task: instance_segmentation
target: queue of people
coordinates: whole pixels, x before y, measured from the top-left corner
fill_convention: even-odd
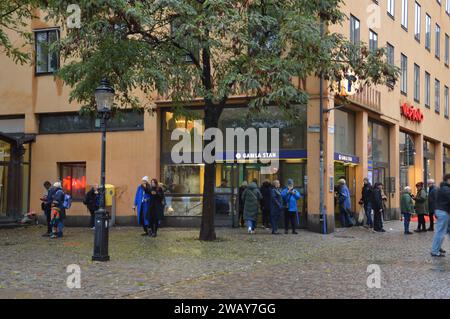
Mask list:
[[[285,234],[288,234],[290,225],[292,229],[292,234],[297,234],[296,228],[300,221],[297,205],[298,200],[301,198],[300,192],[294,188],[294,184],[292,179],[288,179],[287,186],[282,189],[279,180],[274,180],[272,183],[268,181],[264,181],[260,189],[258,187],[256,179],[249,183],[245,181],[241,184],[238,194],[239,196],[239,218],[241,226],[244,226],[244,221],[247,225],[248,234],[254,234],[256,230],[256,226],[260,210],[262,214],[263,228],[271,228],[274,235],[279,234],[278,229],[280,217],[284,215],[284,222]]]

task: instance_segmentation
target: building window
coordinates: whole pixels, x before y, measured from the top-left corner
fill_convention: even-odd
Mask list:
[[[450,0],[446,0],[446,8],[445,10],[448,15],[450,15]]]
[[[408,62],[407,61],[407,57],[403,54],[401,54],[401,81],[400,85],[401,93],[405,94],[406,96],[407,92],[407,88],[408,84],[407,81],[408,77],[407,70],[407,66]]]
[[[393,17],[395,16],[395,0],[388,0],[387,3],[387,11],[390,16]]]
[[[435,111],[436,113],[440,113],[440,81],[437,79],[435,79]]]
[[[444,88],[444,115],[448,120],[449,116],[449,88],[450,87],[446,86]]]
[[[58,163],[59,169],[59,175],[62,185],[64,192],[72,197],[72,199],[78,201],[83,200],[86,192],[86,162],[80,163]]]
[[[419,3],[415,2],[415,39],[419,41],[420,43],[421,27],[421,7]]]
[[[351,14],[350,21],[350,41],[354,44],[359,44],[360,40],[360,22],[357,18],[352,15]]]
[[[437,24],[436,23],[435,34],[436,38],[435,43],[435,54],[436,58],[440,59],[440,38],[441,30],[439,25]]]
[[[425,48],[428,50],[432,49],[431,48],[431,18],[427,13],[426,18],[425,33],[426,31],[425,38]]]
[[[49,74],[53,73],[57,71],[59,67],[59,55],[55,52],[51,50],[51,45],[56,42],[59,38],[59,30],[55,29],[50,30],[45,30],[35,31],[35,74]]]
[[[414,64],[414,99],[416,102],[420,102],[420,66],[419,66],[416,64]]]
[[[445,59],[444,61],[446,66],[449,66],[450,56],[450,39],[448,34],[445,34]]]
[[[395,65],[395,51],[394,46],[393,46],[389,43],[388,42],[386,47],[387,59],[387,63],[393,66]],[[389,81],[387,84],[391,87],[395,86],[394,85],[394,81],[393,80],[389,80]]]
[[[63,114],[45,114],[39,115],[39,134],[65,133],[79,133],[100,131],[100,120],[89,116],[82,116],[77,113]],[[144,113],[140,111],[122,111],[116,115],[107,122],[107,131],[125,131],[144,130]]]
[[[373,31],[374,30],[369,30],[369,48],[371,52],[376,52],[376,51],[378,48],[378,34]]]
[[[401,23],[403,28],[407,30],[408,28],[408,0],[402,0],[402,12]]]
[[[355,154],[355,130],[356,126],[354,113],[340,110],[335,110],[335,129],[334,140],[335,152],[344,154],[351,155]]]
[[[429,73],[427,72],[425,72],[425,106],[429,108],[430,108],[431,102],[431,78]]]

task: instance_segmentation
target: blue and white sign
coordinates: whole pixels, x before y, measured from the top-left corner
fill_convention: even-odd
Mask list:
[[[334,155],[334,159],[337,161],[339,161],[347,163],[355,164],[359,164],[359,157],[355,156],[338,153],[335,153]]]

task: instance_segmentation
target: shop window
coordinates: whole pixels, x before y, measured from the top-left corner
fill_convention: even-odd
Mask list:
[[[335,110],[335,127],[334,142],[335,152],[345,154],[351,155],[355,154],[355,117],[354,113],[344,111],[340,110]]]
[[[371,127],[372,134],[371,137],[371,143],[370,141],[371,147],[371,158],[374,162],[387,163],[389,162],[389,128],[383,125],[372,122]]]
[[[35,73],[38,74],[46,74],[53,73],[57,71],[59,67],[59,57],[58,53],[51,50],[51,46],[59,39],[59,30],[55,29],[50,30],[43,30],[35,31],[35,50],[36,48]]]
[[[10,161],[10,157],[11,145],[8,143],[0,140],[0,162],[8,162]]]
[[[64,191],[71,196],[73,200],[83,200],[86,192],[86,162],[82,163],[58,163],[60,176],[59,174],[62,185]]]
[[[196,165],[163,165],[162,179],[169,192],[172,194],[202,194],[203,190],[203,179],[204,167],[201,163]]]
[[[415,156],[416,152],[415,147],[414,140],[412,136],[406,133],[400,132],[400,165],[403,166],[414,166],[415,164]]]

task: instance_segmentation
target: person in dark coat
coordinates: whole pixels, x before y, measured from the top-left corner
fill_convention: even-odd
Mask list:
[[[450,236],[449,228],[450,200],[450,174],[446,174],[444,177],[444,181],[441,183],[440,187],[436,192],[436,205],[435,214],[437,218],[436,226],[436,230],[434,236],[432,246],[431,257],[445,257],[445,252],[442,248],[442,244],[446,233]]]
[[[242,199],[242,195],[248,185],[247,181],[243,181],[240,187],[239,188],[238,192],[239,200],[238,198],[239,210],[239,222],[241,227],[245,227],[243,215],[244,209],[244,200]]]
[[[46,217],[47,227],[47,232],[41,236],[46,237],[47,237],[51,235],[52,234],[51,215],[51,204],[48,203],[47,199],[49,195],[49,190],[50,190],[52,186],[50,182],[49,181],[45,181],[43,185],[45,189],[44,195],[40,198],[41,202],[41,207],[43,212]]]
[[[262,195],[257,186],[256,182],[251,182],[248,186],[243,192],[242,197],[244,204],[244,219],[247,223],[248,231],[249,234],[255,234],[256,223],[259,207],[260,202],[262,199]]]
[[[379,232],[385,232],[383,225],[382,217],[383,213],[383,202],[382,187],[383,187],[382,183],[375,183],[372,195],[372,201],[371,201],[373,212],[374,210],[374,231]]]
[[[150,227],[149,236],[156,237],[159,224],[160,220],[162,219],[164,215],[165,197],[163,188],[161,187],[156,179],[152,179],[150,185],[150,192],[151,200],[150,198],[149,217]]]
[[[280,187],[280,183],[278,180],[274,180],[276,181],[273,181],[273,187],[271,190],[270,213],[270,221],[272,229],[272,234],[279,234],[278,231],[278,227],[279,219],[284,211],[283,204],[282,190]]]
[[[99,209],[100,201],[100,193],[99,195],[98,185],[96,184],[89,190],[84,199],[83,202],[87,207],[89,211],[90,215],[90,227],[91,229],[95,229],[95,212]]]
[[[142,226],[144,230],[143,236],[149,235],[148,229],[149,223],[148,215],[150,203],[150,190],[149,179],[146,175],[142,179],[141,185],[138,186],[135,197],[133,208],[136,211],[138,224]]]
[[[55,233],[55,229],[50,237],[55,237],[55,236],[59,238],[63,236],[64,222],[66,217],[66,213],[64,205],[65,195],[61,185],[61,182],[58,181],[53,184],[53,188],[51,196],[52,202],[52,211],[54,207],[58,207],[58,222],[56,225],[57,229]],[[52,226],[55,226],[54,222]]]
[[[435,185],[435,181],[433,179],[429,179],[427,182],[428,188],[428,206],[430,225],[427,231],[434,231],[434,218],[436,206],[436,199],[437,189]]]
[[[261,207],[262,211],[262,219],[263,227],[265,228],[269,228],[269,223],[271,204],[272,191],[272,187],[271,183],[267,180],[263,182],[263,183],[260,190],[262,195]]]
[[[426,227],[425,216],[427,212],[426,213],[427,196],[426,192],[424,189],[424,182],[420,182],[416,184],[417,192],[416,196],[415,197],[415,211],[418,217],[418,224],[417,228],[414,232],[425,232],[427,231]]]
[[[360,202],[363,206],[366,217],[366,221],[367,225],[369,228],[373,228],[372,213],[371,215],[372,207],[371,202],[373,190],[373,188],[368,178],[364,178],[364,185],[362,189],[362,197]]]

